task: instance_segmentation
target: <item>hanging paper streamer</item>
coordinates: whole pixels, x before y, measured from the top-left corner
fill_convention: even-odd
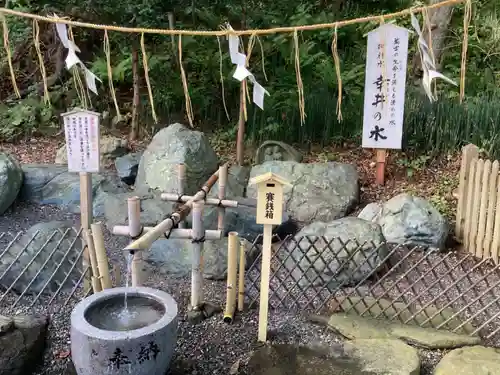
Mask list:
[[[229,43],[229,50],[230,54],[231,62],[237,66],[233,76],[236,79],[240,82],[247,78],[253,85],[253,101],[260,109],[264,109],[264,95],[270,95],[268,91],[261,85],[257,82],[253,74],[246,68],[246,64],[247,56],[244,54],[239,52],[239,36],[230,34],[228,37]],[[227,25],[229,30],[233,30],[231,26]]]
[[[438,100],[433,93],[431,88],[432,82],[435,78],[440,78],[451,84],[457,86],[457,83],[440,73],[436,70],[436,66],[433,54],[431,53],[430,49],[425,40],[421,29],[418,20],[412,12],[411,17],[411,22],[414,29],[418,35],[418,47],[420,54],[422,66],[423,74],[422,84],[427,95],[431,102]]]
[[[68,34],[67,25],[62,23],[56,23],[56,27],[57,33],[62,44],[68,51],[68,53],[65,61],[67,69],[70,70],[73,66],[78,65],[80,66],[84,73],[87,88],[95,94],[98,95],[96,80],[102,82],[99,78],[88,69],[79,58],[77,53],[82,52],[77,45],[73,41],[69,39]],[[59,18],[55,13],[53,18]]]

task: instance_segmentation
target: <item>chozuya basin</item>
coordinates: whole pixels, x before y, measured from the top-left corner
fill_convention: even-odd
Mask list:
[[[73,362],[78,375],[109,375],[113,374],[154,375],[164,375],[168,370],[176,343],[178,310],[176,301],[167,293],[152,288],[140,287],[131,288],[114,288],[105,290],[86,298],[76,305],[71,315],[71,353]],[[125,322],[118,315],[123,312],[125,291],[126,290],[129,310],[136,313]]]

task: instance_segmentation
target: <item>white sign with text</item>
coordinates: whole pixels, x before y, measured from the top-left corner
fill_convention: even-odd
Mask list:
[[[100,114],[95,112],[78,109],[62,114],[64,124],[69,172],[76,172],[99,173],[100,169],[99,132],[99,126]]]
[[[362,147],[380,149],[401,149],[402,143],[405,96],[407,62],[409,30],[392,24],[384,24],[368,34],[366,66],[362,146]]]

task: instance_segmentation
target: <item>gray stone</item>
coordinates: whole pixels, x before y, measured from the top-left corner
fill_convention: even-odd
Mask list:
[[[284,188],[285,210],[295,220],[306,223],[311,223],[315,221],[329,221],[343,217],[354,208],[358,200],[359,191],[358,180],[358,174],[354,166],[340,163],[318,163],[304,164],[292,162],[267,162],[261,165],[254,166],[251,171],[251,178],[267,172],[274,172],[290,182],[292,186]],[[249,185],[247,189],[248,197],[257,198],[257,186]]]
[[[232,367],[233,373],[243,375],[286,375],[290,374],[317,375],[418,375],[420,370],[420,362],[416,350],[397,340],[360,340],[352,343],[340,344],[334,344],[329,347],[317,346],[313,347],[299,346],[291,344],[282,344],[264,345],[254,351],[243,361]]]
[[[84,299],[74,308],[71,317],[71,353],[73,362],[78,375],[106,375],[110,373],[123,375],[127,374],[142,375],[164,374],[168,371],[177,341],[178,317],[178,309],[176,301],[168,294],[160,290],[143,287],[133,288],[114,288],[105,290]],[[142,313],[131,318],[136,322],[141,321],[141,328],[117,331],[103,329],[99,324],[103,324],[99,317],[114,304],[117,313],[123,306],[123,299],[126,292],[137,298],[156,302],[158,310],[161,314],[153,313],[154,323],[146,319],[149,314]],[[96,315],[98,319],[92,320],[92,315]]]
[[[185,277],[191,274],[192,254],[192,245],[190,240],[176,239],[159,239],[153,243],[152,247],[145,254],[145,261],[152,267],[162,273],[171,277],[180,278]],[[205,279],[224,280],[227,274],[227,237],[220,240],[209,241],[205,241],[203,252],[203,275]],[[247,257],[246,263],[248,267],[255,258],[256,254],[250,252],[251,244],[246,241]]]
[[[474,336],[458,334],[442,330],[438,330],[431,328],[423,328],[413,325],[405,325],[396,321],[389,321],[382,319],[376,319],[369,317],[361,317],[355,314],[336,313],[330,316],[328,323],[328,327],[345,337],[349,339],[400,339],[412,345],[428,349],[446,349],[478,344],[482,341],[478,336]]]
[[[120,157],[116,158],[115,162],[115,166],[118,175],[121,179],[124,182],[128,185],[133,185],[135,182],[141,157],[142,157],[142,152],[138,152],[136,153],[130,153]]]
[[[0,214],[3,214],[15,201],[20,191],[23,180],[23,175],[21,167],[18,161],[12,156],[5,153],[0,153]]]
[[[47,317],[39,316],[16,316],[12,318],[14,325],[14,329],[0,335],[0,375],[28,375],[33,373],[38,365],[42,362],[47,332],[48,321]]]
[[[128,143],[126,140],[112,136],[102,136],[99,141],[99,146],[101,163],[108,163],[117,157],[125,155],[128,151]],[[66,145],[64,145],[60,148],[59,148],[56,154],[55,163],[58,164],[67,164],[67,152]]]
[[[177,123],[161,130],[157,133],[142,155],[135,184],[137,189],[149,188],[161,190],[162,192],[175,193],[178,188],[178,164],[182,163],[186,164],[186,180],[185,193],[191,195],[200,189],[204,182],[218,169],[218,159],[207,138],[203,133],[191,130]]]
[[[285,267],[292,272],[293,279],[298,280],[300,285],[305,286],[311,283],[315,285],[326,285],[333,287],[343,283],[343,285],[351,285],[364,279],[378,270],[388,253],[385,245],[380,246],[384,241],[380,226],[364,220],[352,217],[347,217],[327,223],[316,222],[305,227],[295,236],[295,241],[291,241],[286,244],[287,251],[279,253],[285,258]],[[306,236],[310,236],[311,241],[316,246],[312,247]],[[306,257],[302,251],[306,251]],[[305,276],[303,270],[307,270]]]
[[[268,161],[292,161],[300,163],[303,157],[296,149],[289,145],[283,142],[270,140],[262,143],[256,152],[255,161],[256,164],[261,164]]]
[[[13,244],[9,250],[0,260],[0,274],[7,273],[0,281],[0,286],[7,288],[12,284],[31,260],[35,259],[16,282],[13,289],[19,293],[29,286],[28,293],[38,293],[44,289],[44,293],[55,292],[64,279],[66,274],[70,271],[71,265],[76,259],[82,248],[82,241],[76,237],[76,231],[70,222],[53,221],[39,223],[33,226],[28,230]],[[65,283],[65,289],[73,287],[73,283],[79,279],[80,274],[74,269],[70,276]],[[63,263],[49,283],[48,281],[59,263]],[[9,270],[8,267],[20,253],[23,253]],[[34,279],[35,275],[41,270],[40,274]]]
[[[415,245],[428,246],[434,248],[444,248],[449,232],[449,227],[446,218],[434,207],[427,200],[404,193],[394,197],[381,205],[374,203],[368,205],[357,217],[377,223],[382,227],[383,233],[388,242],[399,243],[410,243]]]
[[[80,176],[76,173],[68,173],[63,166],[45,165],[38,165],[27,165],[23,167],[25,182],[21,192],[21,196],[24,200],[44,205],[51,205],[59,207],[73,213],[80,213]],[[92,174],[93,216],[98,217],[104,215],[104,204],[110,195],[126,192],[128,189],[115,174],[102,174]]]
[[[446,354],[441,360],[435,368],[434,375],[500,375],[500,349],[478,346],[469,347],[456,349]]]

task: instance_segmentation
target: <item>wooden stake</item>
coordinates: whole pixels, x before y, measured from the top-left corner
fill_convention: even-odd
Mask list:
[[[239,257],[239,275],[238,296],[238,311],[242,312],[244,309],[244,304],[245,282],[245,278],[246,260],[245,247],[245,243],[242,239],[240,242]]]
[[[220,201],[224,200],[225,196],[225,189],[227,181],[228,168],[227,164],[222,166],[219,169],[219,176],[218,187],[219,185],[218,197]],[[223,230],[224,228],[224,222],[225,210],[224,206],[222,206],[218,208],[218,224],[217,229],[219,230]]]
[[[81,225],[83,231],[89,230],[93,220],[92,215],[92,178],[90,173],[84,172],[80,172],[80,203]],[[90,266],[90,258],[89,249],[87,245],[82,257],[82,265],[84,270]],[[87,272],[84,278],[84,290],[86,294],[91,287],[91,276],[90,272]]]
[[[238,249],[238,232],[230,232],[228,236],[228,263],[227,267],[226,307],[223,320],[227,323],[232,323],[235,309],[236,297],[237,271]]]
[[[178,165],[178,196],[182,196],[184,194],[185,190],[184,191],[186,176],[186,168],[185,164],[182,163]],[[180,229],[185,228],[185,222],[181,221],[178,226]]]
[[[131,238],[135,238],[141,234],[140,213],[140,201],[139,197],[135,196],[127,199],[128,208],[129,234]],[[143,278],[143,255],[142,251],[136,251],[134,254],[131,267],[132,281],[132,286],[134,287],[142,285],[144,281]]]
[[[384,185],[385,181],[386,158],[386,149],[377,149],[376,152],[376,184],[379,185]]]
[[[109,266],[105,248],[103,232],[103,226],[101,222],[91,224],[94,245],[96,252],[97,265],[98,267],[102,289],[107,289],[112,287],[109,272]]]
[[[202,217],[203,213],[204,201],[202,200],[194,202],[192,215],[193,235],[192,246],[193,250],[192,265],[191,299],[191,309],[197,309],[201,307],[203,300],[203,255],[202,257],[203,249],[204,231]]]
[[[260,294],[259,311],[258,341],[262,342],[266,342],[267,338],[268,313],[269,295],[270,269],[271,254],[272,226],[271,224],[264,224],[263,235],[262,255],[261,276]]]
[[[245,80],[241,82],[240,89],[240,107],[239,116],[237,137],[236,152],[236,160],[238,165],[244,165],[244,145],[245,123],[245,115],[244,111],[245,95]]]

